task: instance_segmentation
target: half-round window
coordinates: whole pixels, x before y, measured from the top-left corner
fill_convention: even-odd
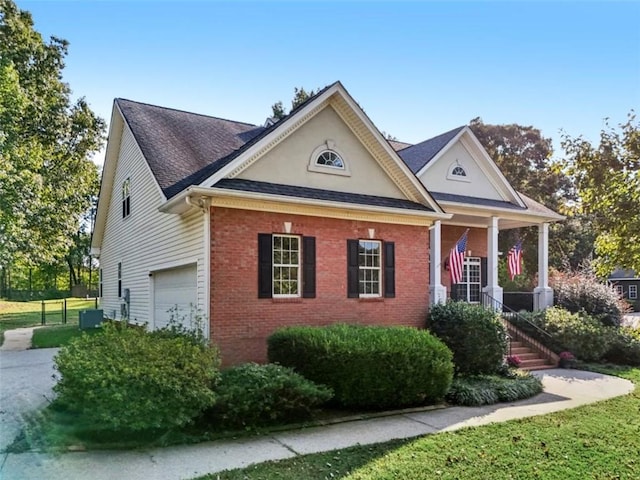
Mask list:
[[[341,157],[333,151],[327,150],[319,154],[315,161],[316,165],[331,167],[335,168],[344,169],[344,163]]]
[[[451,173],[453,176],[457,176],[466,177],[466,173],[464,169],[460,166],[458,165],[454,167]]]

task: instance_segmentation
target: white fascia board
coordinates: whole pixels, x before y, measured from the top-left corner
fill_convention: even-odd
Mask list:
[[[389,156],[403,172],[423,198],[427,205],[436,211],[443,212],[439,204],[430,194],[426,188],[419,179],[417,175],[412,172],[407,165],[401,158],[395,150],[390,146],[388,141],[384,138],[377,128],[342,85],[338,84],[341,93],[346,102],[356,114],[361,121],[365,124],[385,150]]]
[[[123,132],[124,118],[114,99],[105,155],[101,178],[96,215],[91,241],[91,248],[101,248],[110,201],[113,190],[113,184]]]
[[[243,198],[255,200],[279,202],[320,207],[327,207],[376,213],[383,213],[404,216],[417,216],[439,220],[446,220],[452,218],[453,214],[414,210],[340,202],[277,195],[217,188],[197,187],[191,187],[159,207],[160,212],[165,213],[181,214],[192,208],[187,202],[187,197],[201,196],[206,197],[222,197]]]
[[[459,211],[454,211],[453,213],[465,214],[469,213],[482,214],[487,217],[496,215],[502,218],[512,220],[520,220],[537,223],[559,221],[567,218],[561,215],[553,216],[547,216],[533,213],[527,209],[523,210],[515,210],[507,208],[481,206],[472,204],[448,201],[439,201],[444,206],[448,206],[453,207],[452,210],[459,209]]]
[[[467,136],[483,158],[484,162],[479,162],[481,169],[489,174],[487,177],[497,190],[504,192],[505,188],[512,200],[516,201],[521,207],[526,207],[523,201],[516,191],[511,185],[493,160],[488,154],[486,150],[470,128],[467,126],[461,131],[467,134]],[[485,167],[490,168],[490,172],[486,172]]]
[[[237,157],[227,165],[200,183],[199,186],[206,188],[213,185],[231,173],[248,158],[252,156],[266,145],[271,142],[273,137],[279,135],[281,131],[286,129],[296,119],[304,116],[323,102],[327,100],[338,89],[338,83],[329,88],[324,92],[299,111],[295,113],[294,117],[289,116],[284,119],[279,121],[276,128]]]
[[[425,165],[416,173],[416,177],[420,177],[433,165],[438,161],[440,157],[446,153],[460,138],[463,134],[469,127],[466,126],[457,133],[435,156]]]

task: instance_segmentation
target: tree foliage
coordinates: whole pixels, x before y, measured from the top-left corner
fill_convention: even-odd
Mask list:
[[[294,89],[294,95],[291,102],[291,107],[290,112],[306,101],[311,97],[317,93],[317,91],[311,90],[307,92],[303,87],[298,88],[296,86]],[[272,116],[279,120],[283,118],[288,114],[285,109],[282,101],[278,101],[272,105]]]
[[[0,265],[8,265],[18,258],[32,265],[50,262],[63,257],[73,242],[73,234],[77,233],[80,215],[89,207],[91,196],[96,194],[99,187],[97,167],[90,161],[89,156],[99,150],[104,140],[105,123],[92,112],[84,98],[72,102],[70,87],[61,80],[68,44],[65,40],[53,37],[46,43],[34,28],[30,12],[20,11],[12,0],[0,0]]]
[[[574,183],[579,199],[576,210],[582,214],[589,215],[592,220],[597,236],[595,244],[597,257],[593,265],[600,275],[606,275],[617,267],[630,268],[640,272],[640,126],[632,111],[627,121],[616,129],[607,124],[601,132],[599,145],[595,146],[581,137],[573,138],[564,134],[562,144],[567,156],[563,164],[564,170]]]
[[[531,126],[524,126],[516,124],[500,125],[485,124],[479,117],[470,121],[470,127],[476,136],[510,183],[517,191],[556,211],[567,213],[564,207],[567,201],[572,199],[572,186],[569,178],[555,167],[555,163],[551,160],[553,153],[551,139],[543,137],[541,131]],[[567,225],[563,222],[552,226],[550,233],[550,265],[561,268],[568,264],[576,267],[591,254],[592,246],[588,241],[594,237],[587,232],[578,243],[574,235],[577,226],[573,223]],[[529,272],[537,272],[537,229],[530,227],[504,231],[499,237],[499,249],[505,253],[516,243],[518,238],[523,239],[523,260]]]

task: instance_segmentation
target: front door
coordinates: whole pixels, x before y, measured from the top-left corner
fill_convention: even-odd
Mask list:
[[[464,261],[462,282],[452,286],[452,298],[461,301],[465,301],[471,303],[480,303],[481,297],[482,277],[481,266],[482,262],[480,257],[465,257]]]

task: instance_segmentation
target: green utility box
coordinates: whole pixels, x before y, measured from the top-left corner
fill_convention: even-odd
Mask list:
[[[92,309],[90,310],[83,310],[79,312],[79,327],[81,330],[95,328],[99,327],[103,321],[103,309]]]

